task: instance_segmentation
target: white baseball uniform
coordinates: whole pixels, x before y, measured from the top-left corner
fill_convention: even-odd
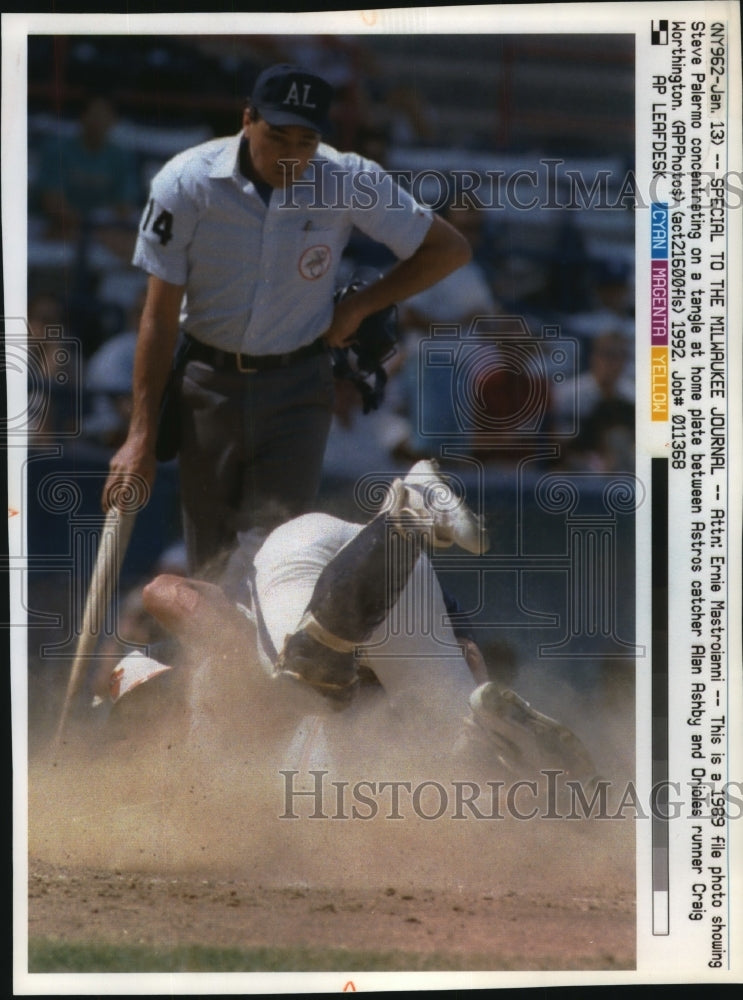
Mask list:
[[[399,599],[359,651],[360,661],[373,670],[382,685],[392,711],[425,721],[436,730],[438,726],[454,738],[475,683],[450,624],[440,586],[427,555],[422,552]],[[273,649],[264,649],[264,665],[271,670],[275,653],[282,649],[286,637],[297,630],[321,572],[336,554],[361,531],[363,527],[319,512],[302,516],[278,527],[267,538],[255,557],[255,593],[257,608]]]

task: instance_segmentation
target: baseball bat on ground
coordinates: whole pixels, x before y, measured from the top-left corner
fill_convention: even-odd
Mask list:
[[[55,751],[59,749],[70,708],[84,678],[88,662],[99,642],[100,624],[114,593],[136,516],[136,511],[121,511],[113,507],[107,513],[98,548],[97,556],[88,590],[80,633],[54,742]]]

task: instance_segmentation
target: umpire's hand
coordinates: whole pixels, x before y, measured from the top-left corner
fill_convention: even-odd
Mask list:
[[[402,302],[439,281],[451,272],[464,265],[471,259],[472,250],[465,237],[440,216],[435,215],[421,244],[411,257],[400,261],[379,280],[345,297],[337,304],[332,322],[325,334],[325,338],[330,347],[342,348],[348,346],[360,324],[368,316],[393,304]]]
[[[150,275],[140,323],[135,354],[132,387],[132,413],[127,439],[110,460],[108,477],[103,489],[102,504],[105,511],[118,505],[119,497],[132,509],[144,506],[148,500],[155,480],[157,466],[156,449],[158,418],[163,392],[170,371],[178,334],[180,308],[185,288]]]
[[[365,307],[361,292],[349,296],[337,303],[331,325],[323,336],[330,348],[343,348],[349,346],[353,339],[356,332],[363,321],[370,313]]]
[[[129,510],[138,509],[146,504],[149,499],[155,479],[157,466],[154,445],[130,434],[124,443],[112,457],[109,463],[109,473],[102,493],[102,505],[105,512],[114,507],[123,507]]]

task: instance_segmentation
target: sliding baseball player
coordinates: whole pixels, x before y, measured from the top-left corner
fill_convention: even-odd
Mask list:
[[[390,485],[381,511],[364,526],[320,513],[302,515],[274,529],[256,555],[252,580],[246,582],[245,603],[232,601],[214,584],[167,575],[159,576],[144,589],[144,603],[149,612],[191,652],[191,663],[199,662],[198,651],[228,645],[232,653],[224,669],[244,670],[249,699],[250,669],[260,669],[270,679],[282,711],[295,704],[298,721],[308,714],[330,715],[351,710],[354,718],[361,721],[366,698],[384,699],[385,710],[455,753],[474,746],[481,757],[484,747],[499,771],[519,776],[556,766],[570,776],[585,780],[595,773],[589,753],[571,729],[540,713],[511,690],[504,690],[492,680],[479,683],[487,673],[476,644],[456,633],[428,554],[436,548],[455,544],[476,555],[486,551],[490,542],[481,520],[447,486],[433,462],[423,461]],[[172,668],[136,651],[123,659],[111,675],[114,712],[135,688]]]

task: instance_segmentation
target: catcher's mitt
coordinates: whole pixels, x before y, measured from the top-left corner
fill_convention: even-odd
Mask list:
[[[383,364],[396,352],[398,337],[397,306],[393,304],[367,317],[358,328],[351,343],[346,347],[333,349],[332,354],[335,377],[349,379],[360,393],[364,415],[377,408],[383,400],[387,377]],[[339,302],[347,296],[373,283],[382,276],[371,268],[357,268],[347,285],[336,292],[335,301]]]

